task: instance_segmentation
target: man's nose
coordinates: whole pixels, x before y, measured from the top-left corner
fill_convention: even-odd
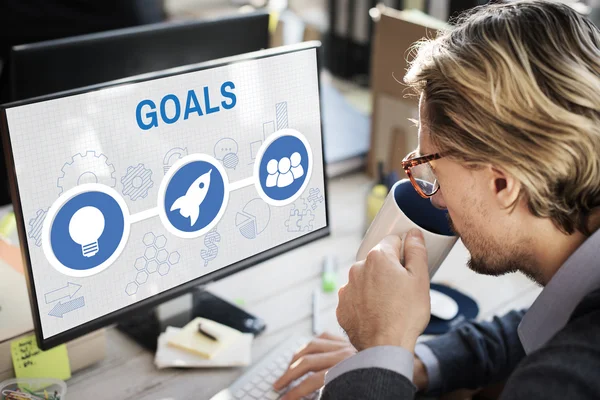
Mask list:
[[[447,207],[444,199],[442,193],[441,189],[439,190],[430,199],[430,200],[434,207],[445,210]]]

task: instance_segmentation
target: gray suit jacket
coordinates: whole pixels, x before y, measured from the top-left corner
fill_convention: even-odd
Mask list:
[[[447,393],[459,388],[477,388],[508,379],[501,397],[506,400],[535,399],[553,400],[578,399],[600,399],[600,289],[592,292],[581,301],[565,326],[544,345],[526,356],[518,339],[517,328],[523,313],[513,312],[489,322],[469,323],[450,333],[428,343],[440,363],[443,380],[441,392]],[[321,394],[322,400],[413,399],[416,393],[416,388],[409,379],[402,375],[383,368],[364,368],[348,372],[337,377],[324,387]]]

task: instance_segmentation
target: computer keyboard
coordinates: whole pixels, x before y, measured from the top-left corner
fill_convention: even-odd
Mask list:
[[[211,398],[211,400],[274,400],[279,399],[289,390],[297,385],[307,377],[308,375],[294,382],[287,388],[279,392],[272,388],[273,383],[286,371],[294,354],[302,346],[308,343],[312,337],[295,335],[285,340],[272,350],[255,365],[248,370],[240,377],[228,388],[220,392]],[[315,392],[310,395],[303,398],[306,400],[313,400],[318,398],[318,392]]]

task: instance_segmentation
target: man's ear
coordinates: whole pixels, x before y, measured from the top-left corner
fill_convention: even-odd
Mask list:
[[[499,205],[503,208],[507,208],[513,205],[518,199],[521,188],[521,184],[513,175],[502,169],[493,166],[489,166],[489,184],[492,191],[493,195],[497,200]]]

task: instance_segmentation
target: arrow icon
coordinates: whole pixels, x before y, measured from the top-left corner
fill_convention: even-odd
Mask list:
[[[83,286],[73,283],[69,282],[66,286],[47,293],[45,294],[45,298],[46,304],[49,304],[64,298],[72,298],[79,290]]]
[[[62,318],[64,314],[85,306],[84,296],[82,296],[69,301],[63,302],[59,301],[48,314],[50,316],[54,316],[60,318]]]

